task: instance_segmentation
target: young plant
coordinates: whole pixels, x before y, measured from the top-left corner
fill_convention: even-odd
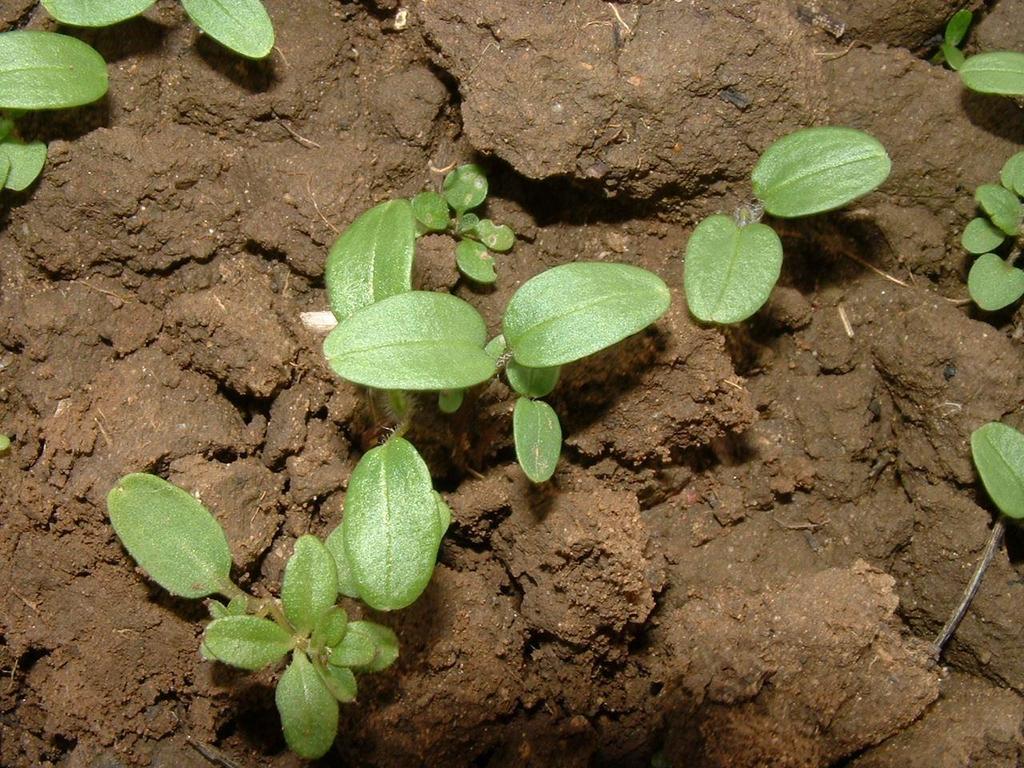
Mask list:
[[[60,109],[84,105],[100,99],[107,92],[108,80],[105,61],[93,48],[75,38],[42,31],[13,31],[0,33],[0,184],[4,188],[19,191],[26,189],[39,175],[45,163],[47,148],[43,142],[22,142],[14,121],[26,111]]]
[[[212,620],[205,629],[200,650],[204,658],[255,671],[291,658],[277,682],[275,698],[288,748],[304,758],[314,759],[326,754],[338,732],[339,704],[355,701],[357,690],[355,673],[378,672],[390,666],[398,656],[398,640],[389,628],[367,621],[349,621],[346,612],[336,604],[339,593],[339,569],[328,547],[313,535],[299,537],[285,569],[279,599],[252,597],[230,580],[232,560],[225,533],[209,511],[189,494],[152,474],[131,474],[123,477],[107,496],[108,511],[113,527],[125,548],[148,576],[172,594],[194,600],[221,594],[228,602],[211,599],[208,604]]]
[[[967,88],[980,93],[1013,96],[1024,96],[1024,53],[1009,51],[986,52],[965,58],[957,47],[962,40],[972,20],[972,15],[969,11],[961,10],[952,17],[946,28],[945,41],[940,48],[940,53],[954,70],[958,71],[962,81]]]
[[[965,61],[965,57],[960,48],[962,43],[973,20],[973,13],[966,9],[961,9],[952,16],[947,23],[939,49],[933,57],[931,61],[936,64],[948,63],[951,69],[959,70]]]
[[[273,25],[261,0],[181,0],[183,8],[195,24],[213,39],[244,57],[255,59],[265,58],[273,49],[275,38]],[[156,0],[43,0],[42,5],[55,19],[65,24],[83,27],[105,27],[139,15],[155,4]]]
[[[11,445],[11,441],[9,437],[4,434],[0,434],[0,454],[6,453],[10,449]]]
[[[849,128],[819,127],[800,130],[775,141],[761,156],[752,173],[753,192],[760,204],[752,214],[743,210],[734,217],[717,214],[702,220],[694,231],[686,247],[684,285],[690,312],[701,321],[723,324],[737,323],[753,315],[767,300],[779,277],[783,256],[781,240],[770,227],[757,221],[763,211],[780,218],[800,217],[836,209],[876,189],[888,176],[892,164],[883,146],[868,134]]]
[[[411,290],[416,231],[459,231],[466,222],[466,211],[484,202],[487,183],[476,166],[462,166],[446,178],[442,202],[424,192],[412,201],[392,199],[359,216],[331,249],[325,275],[328,296],[337,324],[324,341],[324,355],[336,375],[385,395],[396,424],[387,441],[363,455],[350,479],[343,522],[326,541],[338,564],[340,591],[379,609],[397,609],[412,603],[428,584],[441,540],[452,514],[433,488],[428,467],[405,435],[413,422],[419,393],[436,393],[440,410],[449,414],[461,407],[464,391],[496,376],[502,368],[518,398],[513,412],[513,435],[517,458],[528,478],[539,483],[552,478],[560,455],[562,433],[556,412],[542,399],[556,386],[561,367],[610,346],[643,329],[667,311],[670,291],[656,275],[634,266],[604,263],[575,263],[555,267],[527,281],[512,295],[503,317],[501,334],[488,341],[485,320],[470,304],[452,294]],[[488,230],[477,220],[474,237]]]
[[[1014,266],[1021,253],[1024,236],[1024,203],[1024,152],[1018,152],[1005,163],[1000,174],[1000,184],[986,184],[976,188],[975,198],[984,215],[972,219],[965,228],[961,240],[963,247],[970,253],[978,255],[968,274],[968,289],[971,297],[980,308],[989,311],[999,310],[1018,301],[1024,293],[1024,271]]]
[[[985,573],[1003,542],[1007,519],[1013,523],[1024,519],[1024,434],[1009,426],[991,421],[976,430],[971,434],[971,449],[974,462],[986,491],[1000,513],[993,526],[981,559],[957,607],[933,643],[933,652],[937,658],[957,629],[979,589]]]

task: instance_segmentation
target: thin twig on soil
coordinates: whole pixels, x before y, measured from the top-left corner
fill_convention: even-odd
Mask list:
[[[309,148],[313,148],[322,149],[322,145],[312,140],[305,138],[299,134],[293,129],[282,119],[278,116],[277,120],[280,125],[300,144]]]
[[[869,269],[889,281],[906,288],[911,288],[909,284],[881,270],[855,254],[843,250],[841,253],[846,257]]]
[[[242,768],[239,764],[214,747],[194,739],[191,735],[186,735],[186,742],[195,749],[199,754],[212,763],[223,766],[225,768]]]
[[[850,339],[854,339],[854,331],[845,311],[844,307],[840,304],[837,308],[839,316],[846,334]]]
[[[309,196],[315,210],[326,225],[337,234],[341,233],[325,216],[320,209],[315,196],[312,191],[311,184],[311,179],[307,176],[307,193]]]
[[[979,589],[985,573],[1003,542],[1005,531],[1005,524],[1001,516],[993,526],[987,543],[981,559],[974,573],[963,594],[961,601],[932,644],[932,650],[934,658],[938,659],[964,617]]]

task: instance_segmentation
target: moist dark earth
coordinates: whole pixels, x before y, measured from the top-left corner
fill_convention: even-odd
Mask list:
[[[650,330],[566,371],[552,399],[567,439],[555,479],[537,489],[516,468],[510,437],[512,393],[499,381],[473,391],[453,418],[423,399],[412,432],[455,516],[430,587],[411,609],[372,617],[397,631],[403,655],[388,672],[362,678],[358,704],[344,707],[339,737],[323,766],[1007,767],[1024,765],[1024,534],[1012,528],[961,628],[938,664],[928,646],[957,601],[985,543],[994,514],[971,465],[968,434],[989,419],[1024,425],[1021,311],[984,314],[964,303],[967,262],[958,234],[974,212],[972,196],[1024,142],[1024,110],[1011,100],[974,95],[928,57],[957,0],[810,2],[416,0],[410,3],[267,0],[279,40],[267,62],[242,61],[195,31],[177,3],[162,0],[143,17],[103,31],[62,30],[92,43],[110,63],[111,93],[96,106],[23,120],[24,135],[51,142],[43,178],[25,194],[6,194],[0,233],[0,426],[15,446],[0,462],[0,760],[2,766],[290,766],[273,702],[274,669],[253,676],[200,660],[203,605],[172,599],[137,571],[107,523],[104,496],[121,474],[151,470],[199,495],[228,530],[240,583],[273,594],[296,536],[327,533],[342,519],[345,484],[358,458],[379,439],[383,424],[364,392],[333,377],[299,313],[327,308],[322,279],[326,250],[348,222],[378,201],[437,188],[447,167],[474,160],[489,169],[488,214],[519,234],[492,290],[459,280],[449,240],[425,237],[418,248],[418,286],[451,291],[477,305],[495,332],[511,292],[541,270],[576,260],[622,261],[656,271],[673,289],[672,309]],[[778,225],[787,252],[781,280],[766,308],[738,328],[701,327],[689,314],[681,291],[685,242],[699,218],[750,202],[749,172],[759,153],[785,132],[820,123],[853,126],[878,136],[893,157],[893,174],[879,191],[836,213]],[[981,2],[966,50],[1024,49],[1024,1]],[[4,0],[0,20],[8,28],[59,29],[34,2]]]

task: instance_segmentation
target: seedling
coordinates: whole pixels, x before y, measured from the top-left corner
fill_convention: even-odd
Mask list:
[[[977,305],[988,312],[998,310],[1017,302],[1024,293],[1024,271],[1014,266],[1021,253],[1024,230],[1022,223],[1024,215],[1024,152],[1018,152],[1005,163],[1000,174],[1000,184],[985,184],[976,189],[975,198],[984,215],[972,219],[965,228],[961,240],[963,247],[970,253],[978,255],[968,275],[968,291]]]
[[[6,453],[11,447],[11,442],[10,438],[6,435],[0,433],[0,454]]]
[[[75,38],[47,32],[33,31],[0,32],[0,183],[4,188],[19,191],[26,189],[39,175],[45,163],[47,148],[43,142],[23,143],[13,121],[26,111],[69,108],[88,104],[101,98],[107,92],[108,80],[105,61],[93,48]]]
[[[938,657],[957,629],[979,589],[985,573],[1003,542],[1007,520],[1014,522],[1024,519],[1024,434],[1009,426],[991,421],[976,430],[971,434],[971,447],[974,462],[986,491],[1000,513],[993,525],[981,559],[957,607],[933,643],[934,656]]]
[[[221,0],[181,0],[183,8],[195,24],[213,39],[242,56],[253,59],[262,59],[270,53],[274,45],[275,37],[273,25],[261,0],[232,0],[226,3]],[[105,27],[139,15],[155,4],[155,0],[43,0],[42,5],[55,19],[65,24],[83,27]]]
[[[556,412],[542,399],[555,387],[562,366],[602,350],[638,332],[661,316],[669,305],[669,290],[657,276],[635,266],[605,263],[575,263],[555,267],[527,281],[512,295],[502,320],[502,333],[488,342],[485,320],[470,304],[450,294],[410,290],[416,232],[464,230],[468,210],[483,202],[487,183],[476,166],[462,166],[445,180],[443,202],[433,193],[423,193],[412,201],[394,200],[380,204],[357,218],[331,249],[324,278],[337,325],[324,341],[324,354],[332,370],[343,378],[381,393],[396,423],[388,441],[364,454],[350,478],[343,522],[326,541],[339,565],[342,592],[383,610],[402,608],[415,600],[430,581],[438,546],[452,515],[440,496],[434,492],[428,467],[405,436],[413,422],[419,393],[437,393],[439,409],[449,414],[462,406],[463,392],[492,378],[503,368],[510,386],[519,395],[512,416],[516,455],[526,475],[538,484],[551,478],[560,457],[562,432]],[[483,231],[477,219],[475,236]]]
[[[367,621],[349,621],[345,610],[336,604],[339,593],[339,570],[330,549],[315,536],[305,535],[297,540],[283,576],[279,599],[256,597],[245,592],[230,579],[232,560],[225,533],[210,512],[193,496],[152,474],[131,474],[123,477],[107,496],[108,510],[112,525],[125,548],[148,576],[172,594],[195,600],[221,594],[228,602],[210,599],[208,605],[212,621],[206,626],[200,650],[204,658],[255,671],[291,658],[277,682],[275,697],[287,745],[303,758],[314,759],[326,754],[338,732],[339,704],[355,701],[357,692],[356,673],[377,672],[389,667],[398,657],[398,640],[389,628]]]
[[[948,63],[951,69],[959,70],[965,61],[965,57],[960,48],[962,43],[973,20],[973,13],[966,9],[961,9],[952,16],[947,23],[939,49],[933,57],[931,62],[937,64]]]
[[[754,314],[767,300],[780,274],[783,255],[781,240],[772,228],[758,222],[763,211],[780,218],[795,218],[836,209],[876,189],[888,176],[892,164],[883,146],[868,134],[849,128],[821,127],[800,130],[776,141],[761,156],[752,173],[753,192],[760,205],[740,211],[732,218],[718,213],[703,220],[694,230],[686,249],[684,285],[690,312],[701,321],[725,324],[740,322]]]

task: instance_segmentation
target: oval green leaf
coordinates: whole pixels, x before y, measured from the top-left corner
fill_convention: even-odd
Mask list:
[[[1017,196],[1002,186],[991,184],[986,184],[978,187],[975,192],[975,199],[983,210],[989,215],[993,224],[1008,235],[1013,236],[1017,235],[1021,225],[1023,207]]]
[[[221,0],[181,0],[187,14],[206,34],[242,56],[253,59],[265,58],[274,47],[275,35],[271,20],[260,0],[232,0],[228,2]]]
[[[11,163],[8,157],[4,154],[0,154],[0,186],[5,186],[11,171]]]
[[[507,252],[512,248],[515,242],[515,236],[512,230],[506,225],[497,225],[488,219],[482,219],[475,228],[476,234],[480,241],[490,250],[496,252]]]
[[[392,390],[427,390],[466,389],[490,378],[495,373],[495,363],[484,351],[486,332],[484,320],[472,306],[452,295],[435,292],[412,291],[385,299],[360,310],[336,327],[324,341],[324,353],[331,368],[341,377],[369,387]]]
[[[968,289],[971,297],[979,307],[987,311],[995,311],[1006,307],[1020,299],[1024,292],[1024,271],[1010,265],[996,255],[990,253],[979,256],[972,266],[968,276]]]
[[[460,241],[456,247],[456,263],[459,270],[463,275],[477,283],[486,284],[495,283],[496,275],[493,258],[484,245],[475,241],[465,239]]]
[[[213,621],[206,627],[202,641],[208,654],[220,661],[246,670],[258,670],[283,658],[294,646],[294,639],[287,631],[271,620],[249,615],[226,615]]]
[[[189,598],[200,598],[223,590],[231,584],[229,576],[232,559],[224,531],[206,508],[191,495],[156,476],[148,474],[131,474],[122,478],[109,493],[107,499],[108,512],[115,531],[128,552],[153,580],[173,594]]]
[[[343,667],[362,667],[372,664],[376,654],[376,647],[371,637],[358,630],[347,633],[343,639],[332,648],[329,658],[329,663],[334,666]]]
[[[992,94],[1017,96],[1024,95],[1024,53],[1014,52],[988,52],[969,57],[959,69],[959,74],[966,87],[977,92]]]
[[[65,108],[83,105],[96,101],[107,92],[108,80],[106,64],[98,52],[85,43],[73,37],[40,31],[13,31],[0,33],[0,109],[36,110]]]
[[[385,298],[411,290],[416,231],[411,205],[408,200],[393,200],[378,205],[360,215],[342,234],[330,249],[325,268],[325,282],[331,309],[340,323],[346,320],[356,311]]]
[[[1024,196],[1024,152],[1019,152],[1009,158],[1002,168],[1000,174],[1000,179],[1002,186],[1020,196]]]
[[[3,453],[9,450],[11,446],[11,442],[10,438],[6,435],[0,434],[0,453]]]
[[[516,403],[513,415],[513,428],[515,448],[518,462],[529,479],[535,483],[545,482],[554,474],[561,451],[562,435],[560,424],[556,412],[544,401],[520,397]]]
[[[959,46],[963,40],[973,20],[973,13],[969,10],[965,9],[961,9],[952,16],[947,23],[944,33],[944,42],[952,46]]]
[[[989,252],[998,247],[1005,239],[1006,235],[987,219],[978,217],[971,220],[965,228],[961,240],[963,247],[971,254],[981,254]]]
[[[800,130],[785,136],[773,143],[761,156],[752,173],[754,195],[764,204],[766,211],[775,216],[788,218],[807,215],[836,209],[872,191],[885,181],[891,169],[891,161],[884,148],[875,138],[861,131],[840,127],[819,127]]]
[[[667,310],[670,300],[670,290],[658,276],[635,266],[600,262],[583,262],[558,266],[535,276],[518,289],[508,304],[503,320],[503,333],[514,358],[522,365],[539,368],[559,366],[582,358],[606,348],[639,331],[659,318]]]
[[[275,697],[286,742],[289,748],[301,757],[308,759],[316,759],[327,753],[337,736],[339,713],[338,702],[324,683],[319,673],[303,652],[295,652],[291,662],[278,682]]]
[[[413,197],[410,202],[413,213],[417,221],[428,231],[438,232],[446,230],[450,223],[450,213],[448,204],[442,196],[435,192],[429,191],[424,191]]]
[[[964,53],[954,45],[945,42],[940,45],[940,50],[945,60],[953,70],[958,70],[962,67],[966,60]]]
[[[685,260],[684,287],[690,311],[701,321],[727,324],[745,320],[763,306],[779,278],[783,257],[781,240],[769,226],[757,223],[740,227],[728,216],[717,214],[704,219],[696,228],[687,245]]]
[[[444,534],[428,468],[412,444],[400,437],[393,437],[384,444],[367,452],[353,471],[345,500],[345,511],[342,524],[345,553],[362,600],[377,610],[394,610],[406,607],[420,595],[430,581],[441,539]]]
[[[354,576],[345,550],[343,525],[338,525],[326,539],[325,545],[335,561],[338,590],[338,594],[357,599],[359,598],[359,588]]]
[[[34,182],[41,172],[47,158],[47,146],[42,142],[35,142],[26,144],[8,139],[0,144],[0,153],[6,157],[9,163],[9,171],[3,187],[16,191],[22,191]]]
[[[484,349],[485,353],[496,363],[505,353],[507,345],[503,335],[499,334],[490,340],[486,345]]]
[[[464,397],[464,390],[444,390],[438,393],[438,404],[439,408],[443,413],[450,414],[457,412],[463,403]]]
[[[313,535],[303,535],[296,541],[293,553],[286,566],[281,587],[281,597],[286,618],[301,635],[311,631],[323,614],[334,605],[338,595],[337,572],[333,557],[321,541]]]
[[[486,199],[488,188],[487,180],[482,168],[474,164],[467,164],[457,168],[446,176],[442,185],[442,192],[449,205],[460,215],[466,211],[478,206]]]
[[[153,0],[43,0],[42,5],[52,17],[64,24],[83,27],[103,27],[115,24],[141,14],[156,2]]]
[[[347,614],[341,607],[334,605],[320,616],[313,631],[310,644],[312,649],[321,649],[325,647],[332,647],[340,643],[346,633],[348,621]]]
[[[506,367],[506,375],[510,385],[515,392],[526,397],[535,398],[544,397],[549,394],[557,384],[561,370],[559,366],[544,368],[531,368],[523,366],[514,360],[510,360]]]
[[[325,685],[333,697],[341,703],[350,703],[356,699],[357,691],[357,683],[354,675],[350,669],[336,666],[321,666],[317,665],[316,669]]]
[[[349,632],[343,642],[350,641],[354,647],[366,645],[373,649],[373,656],[368,662],[344,666],[352,666],[361,672],[379,672],[390,666],[399,657],[399,646],[398,639],[394,632],[389,628],[373,622],[365,621],[357,621],[349,623]],[[332,652],[330,660],[331,664],[336,664],[349,654],[340,654],[336,659]],[[366,657],[361,655],[358,660],[362,661]]]
[[[974,431],[971,437],[972,454],[983,484],[990,497],[1003,514],[1015,519],[1024,518],[1024,436],[1019,431],[1001,423],[991,422]]]

